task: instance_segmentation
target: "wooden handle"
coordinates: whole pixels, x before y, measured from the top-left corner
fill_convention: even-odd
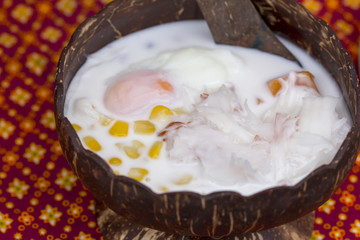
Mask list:
[[[299,63],[289,50],[278,40],[270,29],[263,20],[253,4],[250,0],[197,0],[197,3],[201,10],[204,17],[205,18],[210,29],[215,42],[221,44],[235,45],[250,48],[255,48],[269,53],[278,55],[293,61]]]

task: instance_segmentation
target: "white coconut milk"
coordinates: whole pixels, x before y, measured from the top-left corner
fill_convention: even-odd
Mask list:
[[[338,87],[324,68],[302,50],[286,41],[282,40],[301,63],[302,68],[295,63],[282,58],[255,50],[214,44],[209,29],[204,21],[196,20],[165,24],[134,33],[113,42],[90,56],[75,76],[69,88],[65,106],[65,114],[78,130],[78,134],[85,147],[91,149],[83,140],[89,136],[96,140],[95,152],[109,163],[115,173],[132,177],[142,182],[156,192],[175,191],[193,191],[203,194],[226,190],[237,191],[244,195],[249,195],[271,187],[283,185],[294,185],[319,166],[330,162],[348,132],[350,121]],[[171,101],[161,100],[156,90],[150,99],[135,104],[136,99],[130,91],[146,92],[148,88],[142,84],[143,89],[129,90],[129,108],[136,109],[129,113],[116,113],[105,106],[104,99],[116,82],[132,73],[144,70],[159,73],[167,82],[162,87],[173,94]],[[321,95],[311,89],[295,87],[295,72],[310,71]],[[272,96],[266,83],[270,80],[289,75],[289,79],[277,97]],[[164,105],[171,111],[170,120],[154,121],[148,118],[157,105]],[[117,120],[127,124],[126,136],[108,134]],[[136,132],[136,121],[150,122],[155,130],[149,133]],[[181,123],[168,127],[171,122]]]

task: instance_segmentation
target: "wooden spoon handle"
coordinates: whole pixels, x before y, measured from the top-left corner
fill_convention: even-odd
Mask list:
[[[215,42],[221,44],[226,44],[258,49],[269,53],[278,55],[293,61],[299,63],[289,50],[278,40],[270,29],[263,20],[253,4],[250,0],[197,0],[197,3],[210,29]]]

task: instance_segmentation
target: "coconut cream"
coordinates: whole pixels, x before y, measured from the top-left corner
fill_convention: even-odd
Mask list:
[[[73,124],[85,148],[92,150],[107,161],[116,174],[128,176],[142,182],[156,192],[175,191],[192,191],[204,194],[216,191],[233,190],[247,196],[270,187],[284,185],[294,185],[319,166],[330,162],[350,128],[350,121],[336,84],[323,67],[303,51],[288,42],[283,41],[301,63],[303,67],[280,57],[252,49],[215,44],[204,21],[196,20],[165,24],[134,33],[117,40],[90,56],[75,76],[70,86],[65,105],[65,114]]]

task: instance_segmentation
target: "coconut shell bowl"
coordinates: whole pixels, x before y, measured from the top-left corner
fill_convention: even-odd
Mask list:
[[[353,165],[360,148],[360,90],[359,83],[353,63],[349,54],[343,47],[332,29],[323,21],[312,16],[304,7],[294,0],[252,0],[254,5],[269,28],[274,32],[290,40],[305,50],[322,64],[332,76],[340,88],[353,122],[351,129],[334,158],[330,163],[314,170],[304,179],[294,186],[285,186],[268,189],[250,196],[243,196],[237,192],[225,191],[202,195],[192,192],[173,192],[157,194],[142,184],[125,176],[115,175],[106,162],[96,154],[84,148],[70,122],[64,115],[64,105],[69,85],[78,70],[86,60],[88,55],[100,49],[112,41],[130,33],[159,24],[182,20],[204,18],[196,1],[188,0],[115,0],[94,16],[89,18],[80,25],[63,51],[59,62],[55,90],[55,112],[57,132],[65,156],[71,167],[84,185],[97,200],[98,223],[105,239],[240,239],[310,239],[313,222],[312,212],[329,199],[345,179]]]

